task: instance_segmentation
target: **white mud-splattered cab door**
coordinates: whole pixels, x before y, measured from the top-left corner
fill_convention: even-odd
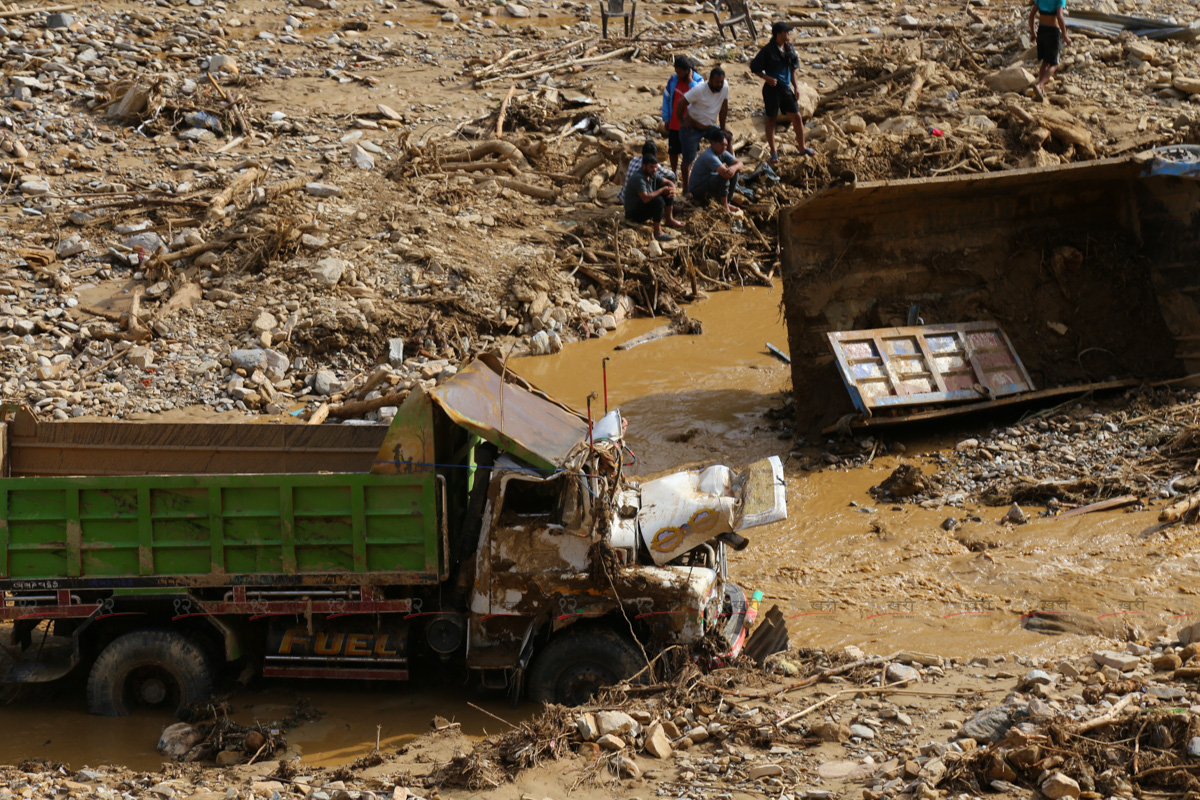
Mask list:
[[[641,488],[641,501],[638,519],[641,536],[654,562],[659,565],[665,564],[722,534],[786,519],[786,495],[782,464],[776,455],[752,464],[739,473],[719,464],[702,470],[676,473],[644,483]]]

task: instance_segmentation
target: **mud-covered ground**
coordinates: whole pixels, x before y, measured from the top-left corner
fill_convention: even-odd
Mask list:
[[[635,40],[600,39],[597,9],[584,3],[380,2],[100,2],[51,21],[47,13],[0,18],[5,116],[0,121],[0,401],[33,404],[46,419],[169,411],[386,417],[416,381],[436,382],[479,349],[515,354],[624,335],[632,317],[706,313],[688,303],[727,288],[770,284],[777,265],[774,212],[833,182],[959,174],[1117,155],[1194,138],[1200,71],[1195,43],[1074,35],[1047,104],[1034,102],[1016,65],[1034,71],[1022,6],[981,0],[963,6],[881,3],[756,4],[760,33],[777,17],[794,20],[815,158],[798,159],[790,132],[781,133],[781,182],[753,181],[742,219],[688,207],[686,232],[663,246],[622,220],[614,198],[628,159],[658,122],[659,94],[677,52],[730,71],[730,127],[751,170],[764,158],[759,85],[744,70],[756,47],[721,37],[701,6],[641,3]],[[1193,489],[1195,402],[1166,389],[956,433],[932,449],[910,441],[813,442],[788,466],[795,521],[770,533],[732,569],[786,610],[796,644],[816,643],[766,670],[744,666],[610,701],[635,722],[603,742],[574,711],[491,721],[490,731],[511,731],[481,742],[447,720],[431,735],[364,754],[359,740],[347,767],[314,769],[286,745],[265,759],[246,729],[228,740],[227,768],[175,765],[147,773],[66,758],[10,765],[0,773],[0,797],[522,797],[918,797],[1001,794],[1098,797],[1197,792],[1196,652],[1178,638],[1194,599],[1195,521],[1151,532],[1158,511]],[[704,319],[723,338],[678,337],[625,378],[625,396],[649,426],[647,464],[788,449],[787,432],[761,415],[786,380],[769,355],[728,352],[726,342],[761,335],[774,301],[723,311],[739,325]],[[1048,639],[1016,622],[1063,599],[1061,588],[1081,592],[1088,622],[1069,614],[1045,624],[1089,637]],[[1130,494],[1153,510],[1111,511],[1056,524],[1063,510]],[[927,481],[902,494],[868,494],[902,464],[920,465]],[[1186,4],[1131,1],[1111,10],[1192,19]],[[1094,620],[1149,601],[1155,625],[1112,626]],[[980,499],[1023,505],[1028,527],[977,505]],[[804,677],[857,660],[858,669],[792,690]],[[964,630],[946,612],[970,614],[1004,611]],[[981,711],[1002,733],[961,728]],[[1109,724],[1079,729],[1124,702]],[[552,368],[574,369],[568,349]]]
[[[1149,644],[1097,650],[1079,657],[1049,660],[1005,657],[962,660],[903,650],[870,657],[854,646],[831,652],[807,649],[772,657],[764,667],[748,662],[703,673],[689,666],[666,683],[617,688],[580,710],[555,707],[517,724],[495,717],[503,732],[481,740],[463,736],[457,723],[435,716],[429,734],[399,748],[384,747],[340,768],[313,769],[286,755],[219,769],[169,764],[159,773],[140,773],[114,766],[76,767],[33,761],[0,769],[0,797],[177,797],[201,800],[295,797],[357,799],[424,797],[614,797],[650,793],[680,797],[969,797],[974,796],[1127,797],[1144,792],[1191,796],[1200,788],[1193,770],[1200,751],[1199,645],[1190,639],[1200,631],[1194,626]],[[262,742],[261,735],[224,752],[244,758]]]
[[[730,286],[771,282],[776,266],[775,211],[832,182],[966,173],[1085,159],[1191,140],[1198,69],[1193,44],[1075,35],[1046,105],[1022,94],[1031,57],[1023,12],[1008,2],[957,7],[872,3],[757,7],[759,31],[784,16],[794,21],[813,159],[797,159],[791,132],[781,133],[781,181],[751,180],[742,220],[691,207],[683,236],[661,246],[642,227],[623,225],[615,197],[629,158],[657,125],[661,89],[676,54],[687,53],[703,70],[726,64],[731,88],[729,125],[750,171],[764,158],[760,89],[744,67],[756,48],[746,38],[722,39],[701,7],[643,3],[634,40],[600,39],[591,6],[580,3],[326,3],[298,4],[275,3],[173,4],[98,3],[51,20],[46,13],[4,19],[7,115],[1,143],[5,256],[0,275],[0,336],[4,399],[37,405],[48,417],[115,416],[187,406],[305,416],[325,402],[347,417],[385,414],[415,381],[433,381],[471,352],[555,351],[565,341],[603,335],[630,315],[676,315],[687,302]],[[364,395],[370,406],[342,406],[381,366],[385,374]],[[1139,13],[1182,14],[1186,8],[1145,3]]]

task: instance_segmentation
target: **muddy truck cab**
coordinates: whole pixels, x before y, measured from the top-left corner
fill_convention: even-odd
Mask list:
[[[390,425],[371,435],[346,427],[356,446],[288,431],[266,457],[247,447],[240,472],[168,474],[163,463],[201,464],[218,458],[171,457],[153,423],[101,425],[106,448],[124,438],[156,442],[145,459],[124,459],[101,475],[61,474],[90,460],[57,461],[57,474],[47,475],[46,445],[87,450],[65,423],[38,425],[18,418],[11,437],[0,423],[0,619],[12,622],[0,659],[0,679],[8,683],[43,682],[86,670],[89,708],[113,716],[143,705],[173,709],[211,694],[221,674],[404,681],[417,664],[441,673],[473,674],[483,685],[544,701],[579,704],[599,687],[638,674],[670,645],[694,646],[716,659],[739,653],[755,613],[742,589],[727,578],[726,550],[748,543],[736,532],[787,516],[780,459],[768,458],[739,471],[716,465],[639,482],[625,476],[624,425],[616,411],[592,425],[485,355],[436,388],[413,390]],[[360,472],[322,472],[322,447],[340,468],[373,443]],[[204,440],[203,430],[184,430],[172,437],[193,444]],[[237,454],[223,448],[220,460],[238,462]]]

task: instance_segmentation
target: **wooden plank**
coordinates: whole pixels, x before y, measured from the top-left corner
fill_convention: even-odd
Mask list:
[[[898,380],[885,350],[883,341],[880,336],[872,336],[871,340],[876,350],[882,367],[890,385],[891,393],[899,397],[906,393],[907,390],[902,391],[901,382]]]
[[[931,375],[939,392],[948,392],[944,379],[938,368],[934,357],[928,346],[924,334],[919,333],[914,337],[920,351],[924,357],[929,374]]]
[[[1055,519],[1064,519],[1085,514],[1118,508],[1136,503],[1140,501],[1140,497],[1133,495],[1122,496],[1075,508],[1065,512],[1056,516]]]
[[[1020,359],[1015,357],[1015,349],[1006,333],[1001,328],[997,327],[996,333],[1000,336],[1009,353],[1014,356],[1014,363],[1026,386],[1031,391],[1036,390],[1035,384]]]
[[[843,346],[844,342],[840,334],[836,333],[828,333],[827,336],[839,365],[839,371],[842,376],[844,384],[851,395],[851,399],[855,407],[869,417],[872,413],[870,407],[853,379],[852,373],[845,350]]]
[[[987,376],[977,358],[973,348],[968,339],[968,332],[960,329],[957,333],[957,337],[962,346],[964,360],[970,365],[977,384],[984,389],[984,396],[989,397],[993,397]]]
[[[928,410],[907,414],[892,416],[859,417],[850,421],[849,426],[853,429],[874,428],[932,420],[943,419],[977,411],[1008,407],[1066,395],[1125,388],[1142,385],[1143,381],[1139,379],[1120,380],[1068,386],[1015,394],[994,400]],[[837,433],[837,425],[824,428],[822,433],[827,434]]]

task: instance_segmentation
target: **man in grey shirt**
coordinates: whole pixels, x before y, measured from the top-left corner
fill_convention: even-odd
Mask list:
[[[673,210],[675,191],[675,184],[661,177],[658,173],[658,161],[655,155],[645,155],[642,159],[642,169],[638,172],[630,175],[625,186],[624,205],[626,219],[633,222],[652,222],[655,239],[663,242],[675,237],[662,231],[662,224],[664,218],[669,226],[676,228],[684,228],[684,223],[674,219]]]
[[[729,152],[729,145],[732,137],[728,132],[714,126],[705,131],[704,136],[710,143],[710,148],[698,156],[692,168],[689,181],[688,189],[695,201],[701,202],[711,198],[718,198],[727,213],[737,215],[742,213],[732,202],[744,164]]]

